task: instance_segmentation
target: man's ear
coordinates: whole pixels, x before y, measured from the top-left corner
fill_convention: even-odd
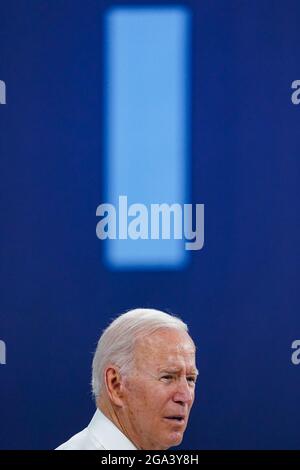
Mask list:
[[[123,404],[123,389],[124,387],[121,375],[118,367],[111,365],[105,370],[105,381],[107,393],[109,397],[111,402],[115,405],[121,407]]]

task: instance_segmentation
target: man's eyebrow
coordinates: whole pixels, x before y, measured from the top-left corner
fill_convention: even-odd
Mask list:
[[[164,368],[159,371],[161,373],[171,373],[175,374],[181,372],[182,369],[178,368],[174,368],[170,367],[168,368]],[[199,371],[196,369],[192,369],[194,370],[188,371],[187,375],[192,375],[197,376],[199,375]]]

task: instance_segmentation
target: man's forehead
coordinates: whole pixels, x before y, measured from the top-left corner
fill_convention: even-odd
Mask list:
[[[150,360],[156,357],[164,358],[164,360],[174,360],[174,357],[182,355],[194,358],[195,354],[195,347],[193,342],[189,335],[184,331],[180,331],[172,329],[162,329],[144,337],[138,339],[136,343],[135,355],[138,360],[138,356],[144,356]]]

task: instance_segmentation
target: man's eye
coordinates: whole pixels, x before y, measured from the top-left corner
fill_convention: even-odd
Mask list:
[[[164,381],[168,381],[172,380],[173,376],[171,375],[165,375],[160,378],[164,380]]]
[[[190,376],[192,377],[187,377],[187,381],[190,383],[191,383],[195,384],[196,382],[196,377],[194,376]]]

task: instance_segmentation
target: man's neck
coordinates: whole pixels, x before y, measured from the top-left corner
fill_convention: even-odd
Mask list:
[[[99,409],[118,429],[139,449],[138,445],[133,440],[123,424],[120,415],[113,405],[112,405],[110,401],[102,398],[97,399],[97,406]]]

